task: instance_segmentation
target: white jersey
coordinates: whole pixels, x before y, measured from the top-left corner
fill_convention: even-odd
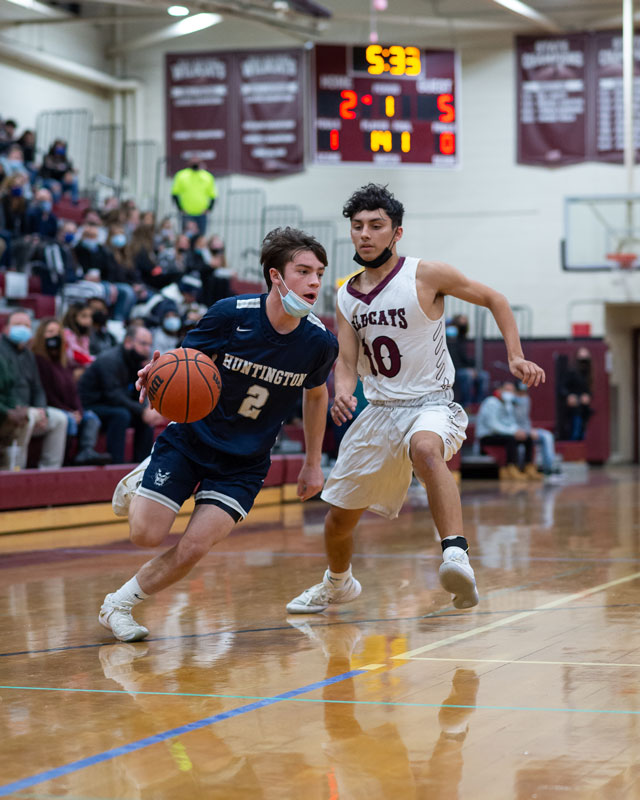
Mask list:
[[[360,341],[357,370],[362,381],[366,399],[373,403],[390,403],[417,400],[433,393],[449,393],[454,383],[455,371],[446,344],[445,319],[444,314],[437,320],[430,319],[421,308],[417,296],[416,275],[419,258],[400,258],[395,268],[369,294],[363,294],[347,282],[340,287],[337,296],[337,304],[345,319],[350,322]]]

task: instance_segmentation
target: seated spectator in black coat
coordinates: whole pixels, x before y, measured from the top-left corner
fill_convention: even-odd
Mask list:
[[[92,326],[89,335],[89,348],[91,355],[97,356],[117,345],[118,341],[112,332],[108,329],[109,315],[109,311],[106,302],[101,298],[96,297],[88,299],[88,304],[92,310]]]
[[[29,206],[26,215],[26,234],[35,234],[44,239],[55,240],[58,230],[58,220],[52,210],[53,206],[51,192],[47,189],[38,189],[35,198],[35,203]]]
[[[86,369],[79,382],[79,394],[84,408],[94,411],[100,419],[107,438],[107,449],[114,463],[124,463],[125,437],[127,428],[133,427],[135,432],[133,460],[139,463],[151,452],[154,436],[154,428],[165,420],[160,414],[147,405],[141,405],[138,401],[139,394],[135,387],[138,371],[151,357],[152,335],[147,328],[132,325],[128,329],[123,343],[103,353]]]
[[[460,314],[455,316],[447,327],[447,345],[456,372],[454,388],[457,401],[465,407],[472,403],[479,403],[487,396],[489,384],[489,373],[484,370],[477,370],[475,366],[475,359],[469,355],[467,335],[468,331],[468,318],[464,315]]]
[[[40,171],[40,175],[44,180],[44,185],[51,190],[57,202],[64,193],[69,192],[73,203],[77,203],[79,199],[78,179],[72,164],[67,154],[67,142],[61,139],[56,139],[45,156]]]

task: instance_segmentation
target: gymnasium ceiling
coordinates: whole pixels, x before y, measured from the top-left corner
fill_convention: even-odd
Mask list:
[[[380,41],[408,41],[413,38],[420,44],[448,46],[501,33],[555,33],[621,27],[622,0],[535,0],[525,4],[518,0],[386,0],[387,10],[375,12],[375,23]],[[216,30],[222,30],[225,22],[236,20],[248,21],[272,31],[276,29],[294,41],[345,41],[362,39],[371,27],[371,0],[173,0],[188,7],[191,16],[204,12],[222,15]],[[167,15],[168,2],[161,0],[91,0],[70,4],[32,0],[0,0],[0,35],[20,22],[49,24],[86,20],[109,29],[115,18],[125,19],[139,37],[141,25],[152,31],[167,29],[166,40],[172,39],[169,27],[178,21]],[[504,6],[517,5],[519,13]],[[384,5],[385,0],[374,0]]]

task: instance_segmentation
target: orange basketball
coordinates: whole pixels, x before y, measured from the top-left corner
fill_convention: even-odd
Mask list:
[[[147,376],[147,392],[151,406],[166,418],[178,422],[194,422],[208,415],[216,406],[221,390],[221,380],[219,372],[211,358],[196,349],[188,348],[177,348],[163,354],[153,365]]]

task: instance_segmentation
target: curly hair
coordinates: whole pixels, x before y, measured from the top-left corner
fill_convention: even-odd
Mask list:
[[[404,210],[403,204],[395,198],[393,194],[384,186],[377,184],[369,183],[354,192],[344,205],[342,213],[345,218],[352,219],[354,215],[364,210],[371,211],[382,209],[388,214],[394,228],[402,225]]]
[[[271,290],[272,282],[268,272],[273,267],[283,276],[285,265],[293,260],[297,254],[303,251],[311,251],[323,265],[327,266],[328,261],[325,249],[314,237],[298,229],[287,227],[285,228],[277,228],[269,232],[263,240],[260,260],[268,290]]]

